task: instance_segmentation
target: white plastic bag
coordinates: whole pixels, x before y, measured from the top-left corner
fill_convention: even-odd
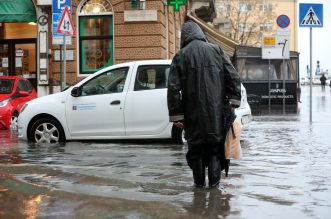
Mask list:
[[[240,122],[234,122],[230,128],[227,134],[225,142],[225,155],[226,159],[241,159],[242,157],[242,152],[240,142],[241,129],[241,125]]]

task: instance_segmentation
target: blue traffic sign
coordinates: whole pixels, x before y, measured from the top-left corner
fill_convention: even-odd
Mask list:
[[[52,0],[52,40],[53,44],[63,44],[63,34],[55,32],[59,24],[61,17],[62,13],[67,5],[71,14],[72,8],[72,4],[71,0]],[[66,44],[71,44],[71,40],[70,36],[66,36]]]
[[[60,15],[66,6],[70,7],[69,8],[70,13],[71,11],[71,9],[72,5],[71,0],[52,0],[52,13],[60,13]]]
[[[285,28],[289,26],[290,22],[290,20],[288,16],[286,15],[281,15],[279,16],[278,16],[276,21],[278,26],[281,28]]]
[[[323,4],[301,4],[303,3],[299,4],[299,26],[302,27],[323,27]]]

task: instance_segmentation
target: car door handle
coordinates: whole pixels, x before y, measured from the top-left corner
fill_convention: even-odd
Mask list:
[[[109,104],[112,105],[119,105],[120,104],[120,100],[116,100],[114,101],[113,101]]]

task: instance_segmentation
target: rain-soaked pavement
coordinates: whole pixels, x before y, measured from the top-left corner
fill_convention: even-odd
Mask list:
[[[331,119],[331,93],[328,87],[323,94],[318,87],[314,87],[313,110],[313,124],[309,125],[309,90],[307,86],[302,88],[302,101],[299,115],[272,115],[256,116],[248,129],[242,133],[243,160],[233,160],[228,179],[223,176],[220,189],[193,189],[191,172],[185,161],[186,146],[173,145],[168,142],[70,142],[63,146],[54,146],[50,147],[29,145],[25,142],[19,142],[15,133],[0,130],[0,218],[140,218],[252,218],[256,219],[275,218],[322,218],[331,219],[331,145],[330,141]]]

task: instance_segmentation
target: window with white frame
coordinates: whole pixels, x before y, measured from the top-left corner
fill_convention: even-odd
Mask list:
[[[239,3],[238,6],[238,10],[241,12],[247,12],[251,10],[251,5],[247,3]]]
[[[259,7],[260,11],[266,12],[271,11],[272,11],[272,4],[268,3],[263,4],[259,5]]]
[[[239,31],[242,32],[247,32],[251,31],[252,25],[250,24],[245,23],[247,24],[240,23],[242,24],[239,24]]]
[[[265,24],[261,24],[260,27],[260,31],[272,31],[273,28],[273,24],[271,23],[263,23]]]
[[[112,6],[108,0],[85,0],[80,4],[78,16],[78,24],[79,30],[78,34],[79,50],[79,73],[84,75],[85,74],[91,74],[105,67],[113,65],[114,61],[114,51],[113,32],[114,28],[113,11]]]
[[[226,12],[230,10],[230,4],[226,3],[219,3],[217,6],[217,10],[220,12]]]

